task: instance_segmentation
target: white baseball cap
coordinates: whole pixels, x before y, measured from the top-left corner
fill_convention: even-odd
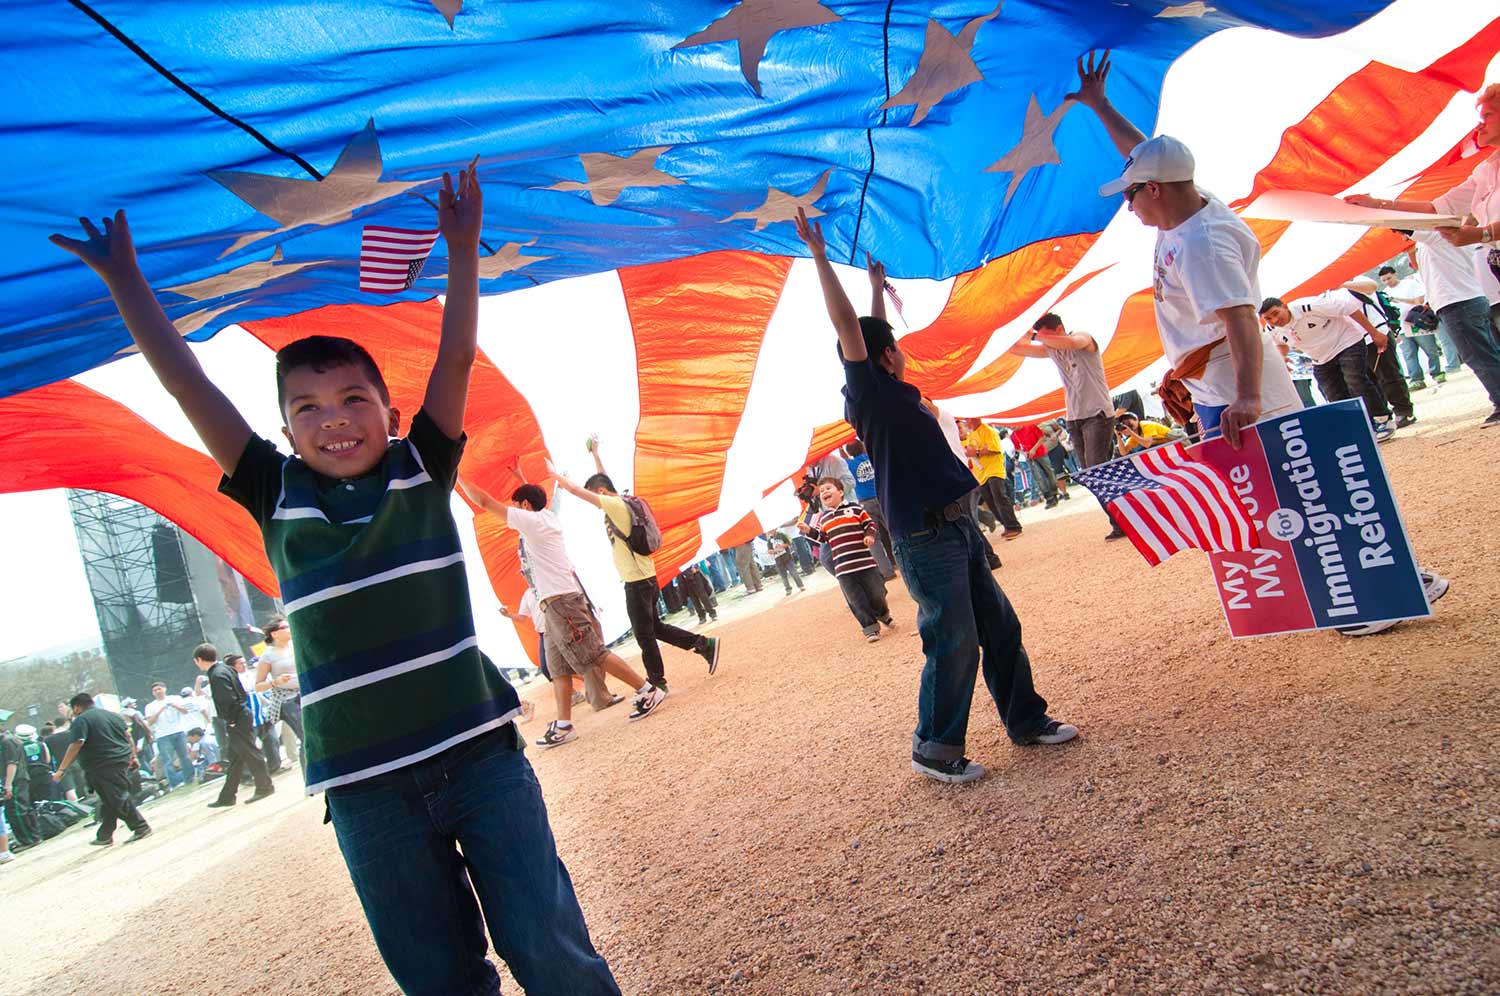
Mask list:
[[[1098,188],[1100,196],[1107,197],[1118,195],[1130,186],[1151,181],[1166,183],[1189,181],[1194,178],[1195,164],[1193,155],[1182,142],[1169,136],[1159,135],[1138,144],[1127,159],[1121,177]]]

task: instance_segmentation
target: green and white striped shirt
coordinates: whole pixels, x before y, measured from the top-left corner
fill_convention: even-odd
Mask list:
[[[465,439],[449,440],[423,411],[413,419],[408,437],[391,441],[381,464],[362,477],[341,481],[317,474],[298,458],[283,456],[268,440],[253,436],[232,476],[221,481],[219,490],[248,509],[261,527],[267,554],[277,577],[293,636],[302,695],[308,794],[398,769],[512,721],[520,713],[518,695],[477,647],[462,549],[450,502]]]

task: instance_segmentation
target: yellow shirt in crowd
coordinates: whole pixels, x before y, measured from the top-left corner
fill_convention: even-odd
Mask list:
[[[971,468],[977,480],[982,483],[990,478],[1006,478],[1005,459],[1000,438],[997,431],[992,427],[982,423],[964,439],[963,446],[982,451],[994,451],[994,456],[979,456],[971,458]]]
[[[1170,438],[1171,430],[1166,426],[1150,420],[1140,420],[1137,432],[1150,443],[1155,446],[1157,440]],[[1138,448],[1139,445],[1134,438],[1124,433],[1120,433],[1120,450],[1122,455]]]

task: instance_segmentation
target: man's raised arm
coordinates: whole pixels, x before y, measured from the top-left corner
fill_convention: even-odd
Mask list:
[[[573,495],[597,507],[602,507],[602,503],[599,495],[583,488],[561,474],[549,460],[547,466],[548,473],[555,479],[559,487]]]
[[[1082,57],[1078,59],[1077,67],[1080,83],[1079,89],[1067,95],[1065,99],[1075,100],[1094,111],[1122,156],[1128,157],[1136,146],[1145,140],[1144,134],[1138,129],[1115,108],[1106,96],[1105,83],[1111,66],[1109,49],[1105,51],[1096,64],[1096,54],[1090,51],[1086,66]]]
[[[857,314],[834,272],[826,254],[826,245],[820,225],[809,222],[803,209],[799,208],[796,223],[798,233],[808,248],[816,266],[828,313],[837,333],[842,355],[847,362],[858,363],[868,358]]]

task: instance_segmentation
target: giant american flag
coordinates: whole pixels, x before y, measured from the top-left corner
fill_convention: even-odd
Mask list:
[[[882,260],[902,302],[907,379],[951,413],[1015,424],[1050,417],[1063,403],[1054,365],[1005,352],[1048,310],[1097,338],[1110,385],[1149,381],[1162,356],[1151,308],[1153,232],[1096,187],[1119,174],[1123,160],[1088,109],[1064,99],[1078,85],[1073,60],[1093,49],[1113,49],[1112,99],[1143,131],[1173,134],[1194,149],[1200,183],[1233,206],[1272,189],[1430,198],[1463,180],[1486,151],[1468,149],[1478,91],[1500,50],[1495,5],[1458,0],[1056,2],[1052,0],[697,0],[664,3],[221,0],[210,3],[81,0],[0,6],[0,41],[11,97],[0,105],[0,285],[0,517],[10,492],[81,487],[134,498],[181,525],[267,592],[276,588],[254,524],[215,488],[219,473],[175,404],[145,367],[96,278],[45,241],[76,217],[127,209],[145,273],[205,368],[262,436],[280,440],[272,351],[312,331],[353,337],[373,353],[403,414],[419,409],[437,341],[447,259],[441,239],[413,285],[390,295],[359,290],[359,245],[365,225],[429,230],[439,177],[478,159],[486,213],[481,254],[480,354],[470,384],[464,475],[502,491],[513,466],[542,481],[548,458],[577,478],[593,471],[583,441],[596,432],[612,479],[651,501],[664,536],[655,561],[662,582],[706,552],[739,544],[797,511],[788,478],[853,437],[842,419],[842,375],[816,278],[790,222],[799,204],[820,216],[840,277],[861,311],[872,295],[863,253]],[[1323,291],[1396,255],[1400,236],[1346,226],[1251,221],[1263,248],[1262,289],[1287,299]],[[523,592],[514,535],[456,499],[481,641],[496,661],[512,662],[535,635],[494,611]],[[575,563],[612,636],[628,624],[596,510],[559,502]]]
[[[1169,443],[1073,473],[1074,480],[1088,488],[1109,511],[1142,555],[1154,566],[1179,551],[1193,549],[1216,552],[1246,551],[1256,548],[1258,536],[1254,523],[1226,480],[1213,467],[1189,458],[1182,443]]]

